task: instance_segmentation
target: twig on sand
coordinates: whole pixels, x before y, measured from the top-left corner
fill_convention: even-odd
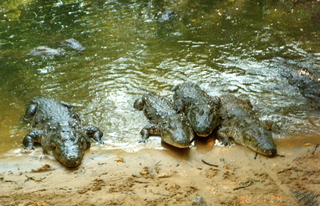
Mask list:
[[[313,156],[316,150],[319,146],[319,144],[316,144],[312,152],[311,153]]]
[[[161,160],[159,161],[154,165],[157,166],[161,163]]]
[[[233,189],[234,190],[236,190],[248,187],[254,183],[252,182],[254,181],[250,180],[246,182],[245,182],[243,186],[240,186]]]
[[[40,182],[46,178],[47,177],[45,177],[38,179],[38,180],[33,177],[28,177],[30,176],[24,175],[28,178],[25,180],[25,182],[29,180],[32,180],[36,182]]]
[[[295,167],[289,167],[291,168],[284,169],[280,171],[277,172],[277,174],[279,174],[289,170],[299,171],[303,171],[304,170],[300,170]]]
[[[217,167],[219,166],[214,164],[209,163],[202,159],[202,162],[210,166]]]
[[[31,171],[32,173],[43,172],[55,170],[48,164],[46,164],[41,167],[37,169],[32,169]]]

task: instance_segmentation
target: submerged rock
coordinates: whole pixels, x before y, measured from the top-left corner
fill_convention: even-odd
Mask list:
[[[28,55],[35,56],[49,56],[58,55],[62,55],[66,52],[65,51],[64,49],[57,48],[59,49],[53,49],[46,46],[41,46],[37,47],[31,50],[28,54]]]

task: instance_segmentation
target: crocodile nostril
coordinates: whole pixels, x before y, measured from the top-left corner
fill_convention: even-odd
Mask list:
[[[70,161],[77,161],[78,157],[78,156],[74,154],[70,154],[66,156],[66,159]]]

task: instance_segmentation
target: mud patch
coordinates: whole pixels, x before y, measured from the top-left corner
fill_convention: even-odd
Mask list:
[[[52,205],[63,206],[67,204],[72,206],[81,205],[192,205],[198,203],[210,205],[302,205],[306,203],[319,204],[318,196],[320,192],[319,181],[320,177],[319,150],[313,151],[313,147],[300,147],[281,151],[286,157],[267,158],[259,155],[255,160],[253,152],[240,146],[229,148],[216,148],[204,152],[200,152],[194,149],[190,150],[188,154],[179,155],[176,151],[164,150],[145,150],[134,153],[127,153],[121,150],[108,151],[106,157],[106,151],[87,153],[81,166],[75,169],[69,169],[47,158],[40,161],[30,156],[24,156],[11,159],[4,159],[0,160],[1,169],[0,174],[1,194],[0,199],[2,205],[43,206]],[[213,166],[203,163],[203,158],[217,165]],[[121,155],[121,161],[116,161]]]

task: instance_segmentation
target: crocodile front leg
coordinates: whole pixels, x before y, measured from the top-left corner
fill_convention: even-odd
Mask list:
[[[72,105],[64,101],[60,101],[60,104],[68,108],[68,109],[72,109],[74,107]]]
[[[186,104],[185,106],[184,102],[180,99],[175,99],[174,101],[174,105],[175,109],[178,113],[186,111],[185,110]]]
[[[135,100],[134,104],[134,108],[138,110],[142,110],[144,106],[144,102],[142,98],[139,98]]]
[[[159,129],[156,125],[152,124],[145,126],[141,131],[140,133],[142,136],[141,140],[138,142],[146,142],[146,141],[149,137],[151,135],[159,135],[160,133]]]
[[[233,144],[234,144],[234,139],[230,137],[229,137],[228,133],[230,133],[230,128],[226,127],[222,128],[220,128],[217,132],[217,137],[218,135],[217,139],[225,146],[229,146]]]
[[[32,149],[34,148],[34,144],[35,142],[40,143],[41,143],[41,139],[44,132],[41,130],[35,130],[30,132],[24,137],[23,142],[24,147],[28,149]]]
[[[86,131],[86,135],[90,138],[91,138],[95,141],[101,144],[105,144],[104,143],[101,139],[103,135],[103,133],[99,130],[100,129],[94,126],[86,126],[88,127],[84,127],[85,131]]]
[[[35,114],[37,110],[37,104],[30,104],[27,109],[26,112],[25,116],[24,117],[25,120],[30,121],[31,121],[31,120]]]

